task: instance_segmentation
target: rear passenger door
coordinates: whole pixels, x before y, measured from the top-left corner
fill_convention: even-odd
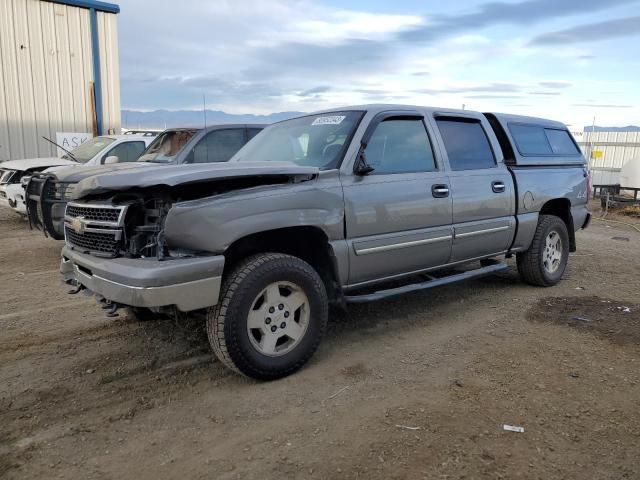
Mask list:
[[[453,221],[454,233],[451,262],[455,262],[506,251],[512,240],[515,229],[515,194],[511,175],[502,161],[498,162],[483,123],[478,118],[461,116],[436,116],[435,120],[449,164],[450,170],[449,174],[453,205]]]
[[[437,158],[431,139],[424,122],[424,117],[416,112],[416,115],[384,113],[373,119],[363,139],[366,162],[375,170],[367,175],[360,176],[355,174],[342,177],[346,215],[346,228],[350,251],[350,270],[349,281],[352,285],[432,267],[446,263],[450,255],[452,234],[451,225],[451,203],[448,178]]]
[[[246,128],[230,128],[228,129],[214,130],[205,135],[195,146],[187,158],[185,163],[204,163],[227,162],[246,142]]]

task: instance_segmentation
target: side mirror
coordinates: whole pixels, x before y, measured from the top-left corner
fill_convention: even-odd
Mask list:
[[[373,172],[375,168],[368,164],[366,160],[366,156],[364,151],[367,146],[363,144],[359,150],[354,170],[355,175],[365,176]]]
[[[109,156],[105,158],[104,164],[112,164],[119,163],[119,157],[117,156]]]

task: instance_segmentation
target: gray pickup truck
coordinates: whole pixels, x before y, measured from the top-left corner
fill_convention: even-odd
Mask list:
[[[81,180],[64,215],[66,244],[62,252],[61,270],[68,283],[95,293],[107,309],[127,306],[157,312],[168,309],[206,311],[208,336],[213,350],[225,365],[252,378],[275,379],[292,373],[306,363],[317,348],[325,330],[330,305],[371,301],[493,273],[509,267],[495,258],[515,255],[522,279],[531,285],[550,286],[561,280],[570,252],[576,249],[575,231],[588,226],[588,174],[583,156],[563,123],[511,115],[397,105],[368,105],[331,110],[284,121],[265,128],[227,163],[113,172]]]

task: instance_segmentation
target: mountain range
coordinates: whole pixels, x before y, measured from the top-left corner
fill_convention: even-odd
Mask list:
[[[122,128],[136,129],[161,129],[175,127],[203,127],[205,120],[205,116],[203,110],[167,110],[139,111],[122,109],[121,114]],[[206,125],[237,123],[272,123],[301,115],[303,112],[278,112],[265,115],[243,114],[230,114],[222,111],[212,110],[206,110]]]

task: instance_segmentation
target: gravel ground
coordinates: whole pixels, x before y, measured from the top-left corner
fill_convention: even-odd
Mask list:
[[[25,222],[7,212],[0,212],[0,265],[0,477],[12,479],[54,478],[219,479],[321,478],[414,479],[425,478],[640,479],[640,295],[640,233],[623,225],[594,220],[591,228],[577,235],[579,250],[571,256],[564,282],[553,288],[534,288],[521,283],[514,268],[495,276],[378,303],[351,307],[346,314],[332,314],[328,335],[309,365],[298,373],[278,382],[260,383],[231,374],[211,355],[201,319],[165,319],[142,322],[128,315],[107,319],[91,297],[68,296],[57,271],[61,244],[29,230]],[[524,427],[524,433],[503,431],[504,424]]]

